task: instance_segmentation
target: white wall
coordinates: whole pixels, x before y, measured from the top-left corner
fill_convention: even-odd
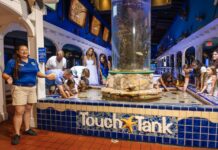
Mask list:
[[[1,22],[0,23],[0,68],[1,66],[0,75],[1,75],[4,68],[4,36],[9,32],[17,30],[26,31],[28,35],[28,43],[30,51],[30,54],[32,58],[38,59],[37,50],[40,47],[44,47],[43,22],[43,18],[44,10],[39,10],[39,9],[36,5],[36,8],[33,8],[33,13],[29,16],[27,12],[27,7],[25,1],[23,0],[0,0],[0,13],[1,11],[0,18]],[[0,80],[0,115],[4,117],[0,118],[0,122],[7,119],[6,103],[5,98],[5,87],[4,82],[1,77]],[[45,86],[44,79],[39,79],[39,83],[37,86],[37,92],[38,98],[46,97],[45,96]],[[31,121],[31,126],[36,126],[36,120],[32,112]],[[44,64],[39,64],[40,68],[43,73],[44,70]],[[7,18],[5,18],[5,15],[7,15]]]

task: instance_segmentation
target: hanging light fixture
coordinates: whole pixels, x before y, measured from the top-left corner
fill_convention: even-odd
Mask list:
[[[107,11],[111,10],[111,0],[91,0],[91,3],[95,5],[93,6],[95,6],[97,10],[102,11]],[[160,6],[164,6],[172,4],[172,0],[151,0],[152,4],[152,6],[156,7]]]
[[[92,2],[95,6],[97,10],[102,11],[107,11],[111,10],[111,0],[92,0]]]
[[[156,7],[161,6],[170,5],[172,2],[172,0],[152,0],[152,6]]]

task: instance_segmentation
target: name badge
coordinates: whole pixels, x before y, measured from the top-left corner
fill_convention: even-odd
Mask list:
[[[35,62],[31,62],[31,63],[34,67],[36,64]]]

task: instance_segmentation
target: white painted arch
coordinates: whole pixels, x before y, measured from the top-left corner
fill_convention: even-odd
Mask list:
[[[172,47],[164,53],[157,58],[157,60],[162,58],[163,57],[167,55],[175,54],[179,51],[185,52],[189,47],[196,47],[194,48],[198,50],[198,49],[202,44],[203,43],[207,40],[214,37],[217,37],[218,33],[218,19],[215,19],[210,23],[199,30],[192,34],[188,37],[184,39]]]
[[[186,64],[185,63],[185,53],[188,48],[193,47],[195,48],[195,59],[202,61],[202,44],[209,39],[211,39],[215,37],[218,37],[218,19],[214,19],[214,20],[197,31],[192,34],[188,37],[182,40],[178,43],[169,49],[157,58],[156,59],[157,62],[161,61],[163,58],[169,55],[173,55],[176,56],[174,62],[174,70],[177,70],[177,61],[176,63],[177,54],[180,50],[182,53],[182,65]],[[162,66],[157,66],[160,67]]]
[[[102,53],[104,53],[107,57],[110,56],[111,56],[111,51],[110,51],[103,47],[87,40],[74,34],[67,31],[61,28],[51,24],[45,21],[44,22],[44,36],[52,41],[57,45],[57,49],[62,49],[64,45],[68,44],[77,46],[78,47],[82,50],[83,54],[85,54],[87,50],[91,47],[94,48],[95,51],[98,56]]]
[[[53,43],[57,51],[58,50],[59,50],[58,44],[56,43],[57,42],[52,39],[49,38],[51,37],[49,37],[45,34],[44,33],[44,38],[45,38],[52,42],[52,45]]]
[[[27,13],[28,12],[24,10],[27,8],[24,2],[25,1],[16,0],[12,1],[0,0],[0,13],[1,11],[0,18],[1,22],[0,23],[0,76],[2,76],[2,73],[4,69],[5,64],[4,63],[4,38],[7,33],[14,31],[25,31],[29,34],[27,35],[33,37],[35,34],[34,26],[28,17]],[[5,91],[5,83],[1,77],[0,80],[0,122],[7,119],[8,118],[7,109],[6,111]]]

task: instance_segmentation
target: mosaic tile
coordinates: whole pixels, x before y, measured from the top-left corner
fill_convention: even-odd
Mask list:
[[[68,133],[79,134],[83,134],[93,136],[98,136],[110,138],[114,138],[130,140],[134,140],[148,142],[155,142],[176,145],[201,147],[209,147],[214,148],[218,146],[218,123],[212,122],[207,119],[204,119],[200,117],[191,117],[187,118],[185,117],[178,119],[178,117],[167,116],[173,114],[173,113],[168,110],[174,110],[174,115],[186,114],[186,112],[189,112],[189,115],[193,115],[199,116],[198,111],[207,111],[202,117],[208,117],[210,111],[216,112],[216,108],[209,106],[179,106],[171,105],[173,106],[161,105],[152,105],[148,104],[144,105],[133,105],[134,109],[131,110],[137,113],[137,109],[139,110],[143,107],[142,111],[155,112],[157,109],[158,115],[152,115],[152,113],[149,115],[140,114],[124,113],[118,112],[123,108],[132,108],[132,105],[125,103],[124,104],[116,103],[114,110],[119,113],[116,113],[116,118],[128,119],[133,116],[143,117],[140,122],[146,122],[150,123],[154,122],[159,123],[163,122],[163,116],[161,115],[166,115],[165,120],[167,125],[171,123],[170,129],[173,134],[169,134],[167,131],[165,134],[159,133],[145,132],[142,130],[138,132],[138,125],[132,125],[133,132],[131,134],[128,128],[104,128],[97,126],[85,126],[81,125],[82,119],[80,112],[86,112],[84,111],[75,111],[66,108],[72,108],[70,107],[65,107],[65,111],[57,111],[55,106],[54,108],[49,107],[45,110],[37,108],[37,118],[38,128],[46,130],[59,131]],[[97,124],[100,124],[100,119],[113,118],[114,113],[108,112],[102,112],[92,111],[88,113],[91,117],[95,118],[99,118],[99,120],[97,120]],[[73,104],[78,103],[80,108],[89,108],[86,106],[98,106],[103,104],[96,102],[86,103],[78,100]],[[66,100],[67,105],[72,105],[70,100]],[[158,125],[154,126],[154,131],[158,131]],[[135,118],[133,118],[133,122],[139,121]],[[115,126],[118,126],[120,123],[116,122]],[[183,111],[184,108],[189,111]],[[104,103],[108,105],[112,103]],[[50,106],[45,103],[45,106]],[[91,124],[90,119],[88,124]]]

